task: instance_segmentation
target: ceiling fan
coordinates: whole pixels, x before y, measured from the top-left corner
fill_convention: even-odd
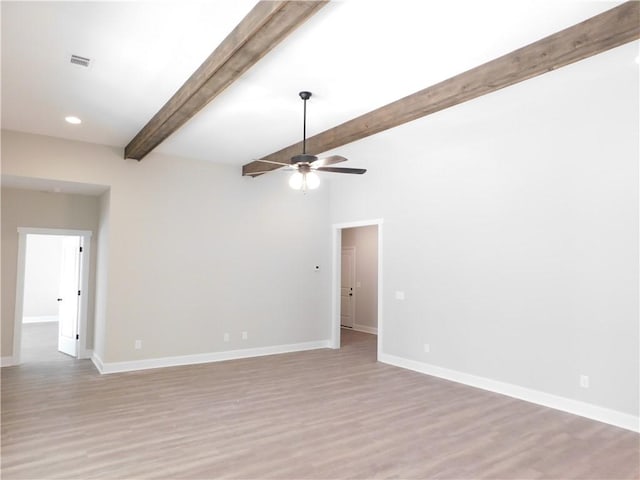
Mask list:
[[[279,162],[260,159],[256,161],[290,167],[287,169],[295,170],[289,180],[289,185],[294,189],[306,191],[308,189],[317,189],[321,181],[315,172],[325,172],[355,174],[364,174],[366,169],[327,166],[346,161],[346,158],[338,155],[334,155],[322,158],[306,153],[306,102],[313,94],[307,91],[303,91],[298,94],[304,103],[303,118],[303,149],[302,153],[292,157],[290,163]],[[264,172],[254,172],[257,174],[269,172]]]

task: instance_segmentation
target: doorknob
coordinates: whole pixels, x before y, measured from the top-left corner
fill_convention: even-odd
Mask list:
[[[58,303],[59,302],[63,300],[62,298],[57,298]]]
[[[352,295],[353,297],[353,293],[349,293],[350,298]]]

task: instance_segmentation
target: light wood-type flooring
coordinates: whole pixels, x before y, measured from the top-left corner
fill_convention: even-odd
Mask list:
[[[100,376],[89,361],[39,362],[2,369],[2,479],[202,479],[225,478],[280,479],[404,478],[409,479],[571,479],[636,479],[640,477],[639,434],[514,399],[375,362],[375,336],[344,330],[341,350],[319,350],[232,361]]]
[[[21,363],[46,362],[73,361],[73,358],[61,353],[57,350],[58,344],[58,322],[44,322],[40,323],[27,323],[22,325],[21,359]]]

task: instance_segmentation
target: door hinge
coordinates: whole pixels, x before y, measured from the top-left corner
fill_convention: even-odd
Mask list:
[[[78,296],[82,295],[81,294],[81,290],[78,290]]]
[[[83,252],[83,248],[81,245],[79,248],[79,252],[82,253]]]
[[[76,334],[76,340],[79,340],[79,334]]]

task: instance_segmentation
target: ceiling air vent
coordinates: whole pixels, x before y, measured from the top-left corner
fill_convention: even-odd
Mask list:
[[[89,67],[91,60],[91,59],[84,57],[72,54],[70,60],[71,63],[74,64],[84,67]]]

